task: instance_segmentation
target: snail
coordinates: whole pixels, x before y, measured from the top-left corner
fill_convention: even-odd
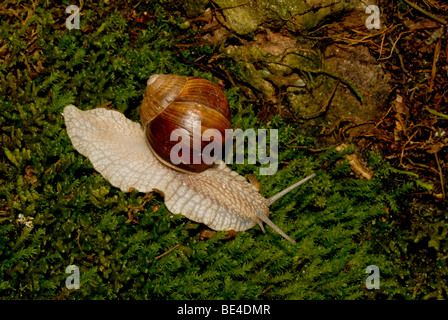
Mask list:
[[[142,125],[126,118],[123,114],[116,110],[101,108],[83,111],[72,105],[65,106],[63,113],[67,133],[75,149],[90,160],[93,166],[109,183],[125,192],[135,189],[144,193],[155,191],[163,195],[167,209],[174,214],[181,214],[193,221],[202,223],[216,231],[245,231],[258,224],[264,233],[263,221],[291,243],[296,243],[269,219],[269,206],[280,197],[315,176],[314,173],[268,199],[264,198],[257,189],[242,176],[232,170],[221,160],[216,158],[213,164],[198,163],[198,168],[178,167],[171,165],[167,156],[158,154],[169,141],[156,141],[162,137],[156,132],[164,129],[163,121],[159,123],[158,116],[167,111],[170,105],[178,107],[172,116],[164,117],[170,121],[180,116],[176,113],[180,110],[195,117],[202,112],[215,115],[219,118],[219,133],[230,124],[230,112],[227,99],[219,87],[211,82],[202,78],[171,75],[153,75],[148,81],[140,113]],[[207,100],[212,100],[211,106],[219,112],[207,110]],[[184,108],[183,103],[200,111],[192,111]],[[174,126],[165,124],[169,132]]]

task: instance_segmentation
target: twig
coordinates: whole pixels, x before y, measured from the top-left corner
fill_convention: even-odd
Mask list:
[[[317,117],[327,111],[329,104],[330,106],[331,101],[333,98],[337,88],[340,82],[340,80],[338,79],[331,93],[329,98],[325,104],[324,104],[320,110],[314,113],[308,115],[300,116],[301,119],[309,119]]]
[[[378,61],[381,57],[383,48],[384,41],[386,34],[384,33],[382,38],[379,52]]]
[[[312,69],[301,67],[292,67],[286,64],[279,62],[277,62],[273,61],[272,63],[287,67],[293,70],[298,70],[305,73],[318,74],[323,74],[332,78],[338,80],[348,87],[359,101],[363,103],[363,95],[357,87],[349,80],[332,73],[320,68],[318,69]]]
[[[437,69],[437,63],[439,59],[442,43],[442,39],[439,39],[439,40],[436,45],[435,49],[433,62],[431,75],[430,82],[429,92],[431,92],[433,91],[434,81],[436,75]]]
[[[128,214],[128,220],[125,222],[131,222],[136,224],[139,222],[134,219],[134,214],[140,211],[144,210],[144,206],[150,201],[151,201],[151,196],[153,192],[152,191],[147,193],[146,193],[144,197],[143,198],[143,202],[138,206],[134,207],[130,205],[127,208],[129,209]]]
[[[446,120],[448,120],[448,115],[441,113],[435,110],[428,107],[424,108],[429,112],[437,116],[441,117]]]
[[[393,104],[388,110],[386,113],[375,126],[375,128],[379,128],[378,127],[384,120],[387,116],[394,106]]]
[[[77,241],[78,246],[81,252],[86,255],[84,251],[83,251],[81,246],[80,243],[80,236],[82,232],[79,228],[78,230],[78,235],[76,239]]]
[[[445,199],[445,195],[444,184],[443,174],[438,157],[437,152],[435,154],[436,162],[438,167],[438,171],[440,178],[441,187],[442,191],[442,198]]]
[[[333,146],[326,147],[320,148],[311,148],[307,146],[299,146],[301,145],[293,146],[289,145],[289,144],[298,140],[299,139],[295,138],[294,139],[287,143],[286,146],[287,148],[296,149],[305,149],[311,152],[320,152],[325,151],[333,147]]]
[[[400,33],[398,37],[395,41],[395,42],[392,43],[392,40],[389,38],[388,37],[389,41],[393,44],[393,46],[388,57],[382,58],[377,59],[380,60],[386,60],[390,58],[392,56],[395,49],[395,47],[397,43],[403,34],[412,32],[410,31],[407,31]]]
[[[149,260],[148,264],[149,263],[150,263],[154,261],[158,260],[163,257],[167,255],[176,249],[181,245],[179,244],[176,245],[168,250],[162,254],[158,256],[157,256],[153,259]]]
[[[404,2],[408,4],[408,5],[422,13],[432,19],[442,24],[446,25],[448,22],[444,19],[434,15],[421,8],[417,5],[407,0],[404,0]]]
[[[434,168],[427,165],[426,165],[419,163],[414,162],[409,158],[407,159],[411,165],[415,167],[420,168],[431,171],[434,173],[439,174],[439,172]]]
[[[348,43],[350,42],[352,43],[348,45],[355,45],[360,43],[365,42],[365,40],[376,37],[382,34],[385,36],[385,34],[389,32],[390,33],[395,29],[401,25],[399,24],[384,28],[385,29],[380,32],[374,33],[375,34],[361,32],[357,30],[351,30],[354,32],[359,34],[366,35],[360,39],[355,39],[347,37],[343,37],[335,39],[338,41],[344,41]]]
[[[400,166],[405,167],[402,161],[404,156],[404,152],[406,147],[411,141],[414,137],[420,130],[419,128],[418,130],[416,130],[409,138],[408,136],[408,140],[405,143],[402,148],[402,150],[400,158]]]
[[[77,241],[78,246],[80,250],[87,258],[87,259],[96,264],[100,261],[98,260],[93,258],[94,254],[95,253],[93,253],[89,255],[84,252],[80,244],[80,236],[82,232],[79,228],[78,231],[78,235],[76,239]]]

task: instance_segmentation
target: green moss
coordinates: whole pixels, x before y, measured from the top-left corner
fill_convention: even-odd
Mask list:
[[[303,145],[312,145],[313,139],[300,133],[300,128],[275,117],[268,123],[260,123],[250,105],[236,87],[226,92],[231,104],[234,125],[243,128],[279,128],[280,159],[284,164],[274,176],[259,176],[262,194],[268,197],[314,170],[318,176],[292,194],[283,198],[272,206],[272,220],[298,242],[293,246],[268,227],[265,235],[256,227],[226,240],[224,231],[209,240],[201,240],[199,234],[204,226],[167,211],[160,196],[155,194],[150,197],[136,192],[124,193],[112,187],[95,171],[87,159],[74,150],[66,133],[61,113],[64,106],[71,103],[86,109],[109,104],[136,121],[146,79],[153,73],[174,73],[200,75],[213,80],[212,74],[202,72],[189,63],[211,49],[198,47],[184,53],[175,46],[187,38],[174,17],[169,16],[158,4],[139,4],[138,13],[147,12],[153,17],[145,26],[136,22],[118,2],[109,1],[109,6],[84,4],[80,30],[67,30],[62,23],[65,19],[65,5],[28,7],[29,17],[2,19],[2,65],[0,69],[0,125],[1,129],[0,202],[0,297],[6,299],[355,299],[377,297],[415,298],[446,297],[446,252],[446,218],[441,212],[435,215],[423,208],[410,212],[417,222],[410,229],[403,226],[410,221],[399,217],[406,213],[403,197],[416,188],[429,188],[423,182],[390,167],[379,155],[369,154],[369,165],[376,173],[371,181],[355,179],[343,154],[332,150],[317,154],[285,146],[294,138]],[[381,290],[368,291],[365,287],[365,268],[373,263],[381,269]],[[75,264],[80,269],[81,283],[79,290],[67,290],[65,268]],[[242,174],[259,173],[256,165],[234,166]],[[10,9],[22,12],[22,8],[10,5]],[[428,256],[419,262],[422,252]],[[129,212],[137,223],[130,222]]]

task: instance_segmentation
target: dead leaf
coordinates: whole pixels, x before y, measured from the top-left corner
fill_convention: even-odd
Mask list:
[[[427,148],[425,149],[427,153],[434,154],[440,151],[440,150],[446,145],[441,142],[437,142],[432,144]]]
[[[412,31],[422,29],[427,29],[438,28],[442,25],[440,23],[430,20],[424,20],[416,22],[408,20],[404,21],[403,22],[403,23],[406,27]]]
[[[363,164],[356,154],[348,154],[343,157],[348,160],[350,166],[357,177],[364,178],[368,180],[372,178],[374,173]],[[345,144],[343,144],[335,148],[337,151],[341,151],[349,147]]]
[[[395,106],[395,111],[400,114],[405,116],[406,118],[409,114],[409,109],[403,101],[403,100],[402,96],[398,95],[397,94],[397,99],[396,97],[394,108]]]

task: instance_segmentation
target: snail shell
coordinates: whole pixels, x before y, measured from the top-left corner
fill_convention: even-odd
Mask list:
[[[152,75],[148,81],[140,111],[141,122],[146,131],[146,137],[149,145],[159,160],[174,169],[184,172],[201,172],[213,165],[210,161],[206,162],[202,157],[202,151],[211,142],[201,139],[207,130],[212,129],[221,136],[216,141],[222,151],[225,141],[225,129],[230,128],[231,116],[227,98],[224,93],[217,85],[210,81],[199,77],[187,77],[169,74]],[[180,150],[188,149],[188,154],[181,156],[184,161],[175,165],[171,160],[171,150],[179,143]],[[177,129],[182,129],[188,136],[180,141],[171,138],[171,134]],[[198,124],[198,134],[194,134],[196,124]]]

